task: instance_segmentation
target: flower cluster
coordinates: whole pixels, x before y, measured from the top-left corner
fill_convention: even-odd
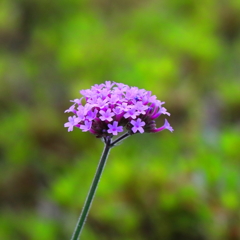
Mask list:
[[[68,127],[68,131],[72,131],[74,127],[80,128],[84,132],[88,131],[98,137],[112,136],[124,131],[124,127],[128,132],[129,134],[149,132],[158,132],[162,130],[167,129],[172,132],[173,129],[165,118],[165,124],[161,128],[156,128],[155,119],[159,117],[162,114],[170,115],[164,107],[161,106],[165,103],[158,100],[155,95],[151,95],[151,92],[135,87],[131,87],[122,83],[107,81],[103,84],[95,85],[89,89],[79,91],[84,96],[79,99],[71,100],[74,104],[64,112],[75,114],[68,118],[68,122],[64,124],[64,127]]]

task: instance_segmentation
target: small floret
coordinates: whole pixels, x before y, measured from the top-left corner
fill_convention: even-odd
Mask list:
[[[102,121],[106,121],[105,120],[110,122],[114,119],[112,118],[115,114],[111,112],[111,109],[107,109],[107,111],[100,110],[99,113],[102,115],[99,117]]]
[[[84,124],[80,125],[80,130],[81,128],[83,132],[89,131],[91,129],[92,123],[91,121],[86,120],[85,119]]]
[[[66,123],[65,122],[64,127],[68,127],[68,132],[71,131],[73,131],[73,127],[78,123],[78,120],[76,116],[70,117],[72,116],[68,117],[68,121],[70,121]]]
[[[118,122],[116,121],[114,121],[113,124],[108,124],[108,128],[110,128],[106,131],[109,133],[114,134],[112,135],[116,135],[119,133],[117,132],[122,132],[123,131],[123,127],[122,126],[118,126]]]
[[[130,129],[134,132],[132,133],[136,133],[138,131],[141,133],[145,132],[144,131],[143,126],[145,126],[145,122],[143,121],[139,118],[135,121],[136,120],[132,120],[130,123],[134,126]]]

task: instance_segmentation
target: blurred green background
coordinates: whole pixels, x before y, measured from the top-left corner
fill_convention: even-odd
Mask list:
[[[169,121],[175,130],[172,134],[168,130],[155,134],[136,134],[112,150],[82,235],[83,240],[234,240],[240,239],[240,12],[240,0],[161,0],[51,0],[1,0],[0,5],[0,209],[0,240],[61,240],[70,238],[97,166],[104,144],[92,135],[76,129],[69,134],[63,126],[69,115],[63,113],[71,104],[68,100],[80,97],[79,90],[110,80],[150,90],[162,101],[166,102],[165,106],[171,114]],[[157,121],[158,127],[164,123],[164,117]]]

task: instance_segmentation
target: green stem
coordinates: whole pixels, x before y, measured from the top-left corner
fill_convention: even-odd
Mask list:
[[[77,223],[73,234],[71,240],[78,240],[82,230],[88,214],[90,208],[96,191],[99,181],[105,165],[106,163],[107,158],[110,151],[111,147],[114,147],[111,144],[111,139],[107,138],[105,138],[105,146],[100,160],[97,169],[96,173],[91,186],[84,205],[80,216]]]

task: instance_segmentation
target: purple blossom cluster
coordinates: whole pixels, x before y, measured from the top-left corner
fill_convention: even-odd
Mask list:
[[[68,118],[68,122],[64,124],[64,127],[68,127],[68,131],[72,131],[74,127],[80,128],[84,133],[88,131],[98,137],[104,137],[117,135],[125,130],[130,134],[148,132],[148,133],[161,131],[167,129],[172,132],[173,129],[165,118],[165,124],[161,128],[156,128],[155,119],[159,117],[161,114],[170,115],[163,106],[164,102],[159,101],[155,95],[151,95],[151,92],[135,87],[131,87],[122,83],[118,83],[109,81],[104,82],[106,83],[93,85],[91,89],[81,90],[82,97],[79,99],[70,100],[74,104],[64,112],[75,114]]]

